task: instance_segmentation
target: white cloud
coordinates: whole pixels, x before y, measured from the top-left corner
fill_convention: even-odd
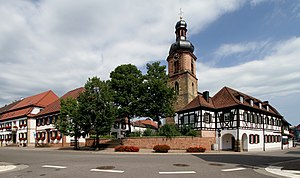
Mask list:
[[[199,86],[201,90],[210,90],[214,93],[224,86],[228,86],[257,97],[267,97],[274,96],[291,95],[295,93],[300,93],[300,72],[299,70],[300,62],[299,58],[300,54],[300,38],[295,37],[285,41],[281,41],[276,43],[273,48],[270,48],[270,51],[274,51],[272,53],[259,60],[252,61],[236,66],[224,68],[217,68],[209,67],[199,63],[198,72]]]
[[[242,6],[245,1],[235,0],[217,1],[219,0],[187,1],[174,0],[158,1],[136,0],[124,1],[118,0],[114,1],[96,0],[83,1],[63,0],[39,1],[6,1],[2,0],[0,8],[0,71],[0,106],[13,100],[50,89],[61,95],[67,91],[84,84],[87,78],[96,75],[108,80],[110,71],[120,64],[131,63],[141,67],[150,61],[165,59],[168,53],[169,47],[175,38],[174,31],[174,26],[178,18],[178,11],[181,6],[185,12],[184,17],[188,22],[190,34],[198,32],[221,15],[235,10]]]
[[[261,49],[267,47],[265,46],[269,46],[269,42],[268,41],[265,41],[261,42],[249,42],[245,43],[231,44],[224,44],[222,45],[216,50],[215,55],[219,57],[234,55],[238,53],[242,53],[249,52],[257,51]]]

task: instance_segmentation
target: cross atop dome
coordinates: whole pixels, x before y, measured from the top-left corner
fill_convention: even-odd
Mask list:
[[[184,19],[183,18],[183,15],[184,11],[183,13],[182,8],[180,8],[179,11],[178,15],[180,16],[180,20]]]

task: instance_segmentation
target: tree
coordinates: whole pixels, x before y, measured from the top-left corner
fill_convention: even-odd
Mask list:
[[[80,95],[78,99],[79,103],[79,110],[82,116],[84,122],[82,126],[89,129],[89,131],[93,131],[96,135],[96,149],[99,149],[99,136],[105,134],[109,133],[114,121],[115,117],[116,109],[113,102],[113,92],[109,86],[106,81],[102,81],[97,77],[92,77],[94,78],[89,78],[85,85],[85,92]]]
[[[110,83],[111,87],[114,91],[114,102],[118,109],[118,110],[117,114],[119,118],[127,118],[128,120],[129,133],[131,132],[130,119],[136,115],[137,115],[138,111],[139,100],[140,92],[140,87],[142,83],[142,79],[143,80],[141,71],[137,69],[137,67],[131,64],[124,64],[126,65],[121,65],[116,68],[115,70],[110,73],[110,79],[111,77]]]
[[[60,100],[61,106],[60,116],[59,117],[55,124],[55,127],[61,132],[65,135],[72,136],[70,137],[75,137],[75,149],[78,149],[78,139],[84,131],[81,126],[81,118],[77,108],[79,108],[77,100],[73,98],[69,97],[68,98]]]
[[[147,63],[147,74],[145,75],[145,79],[143,83],[143,94],[141,98],[141,105],[144,109],[143,108],[143,113],[147,116],[151,117],[154,120],[158,122],[159,128],[161,124],[160,119],[169,116],[173,117],[175,113],[174,109],[173,104],[176,99],[176,96],[173,88],[170,88],[167,84],[168,80],[168,76],[166,73],[166,66],[161,66],[159,62],[155,62],[151,64]]]
[[[160,129],[159,127],[159,135],[162,136],[166,136],[167,138],[171,138],[176,136],[180,136],[181,135],[177,128],[174,124],[167,124],[163,125]]]

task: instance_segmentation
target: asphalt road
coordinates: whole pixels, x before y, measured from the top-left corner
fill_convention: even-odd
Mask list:
[[[74,151],[38,149],[6,148],[0,148],[0,162],[4,162],[11,163],[19,167],[18,168],[7,172],[0,172],[0,177],[28,177],[32,178],[37,177],[93,177],[128,177],[132,178],[137,177],[141,178],[154,177],[226,177],[230,178],[239,177],[253,177],[257,178],[270,177],[278,177],[265,171],[264,168],[272,164],[288,161],[300,159],[300,149],[287,150],[283,151],[248,153],[227,153],[205,154],[151,154],[128,154],[106,153],[87,151]],[[296,167],[300,167],[294,164],[299,164],[299,160],[292,164]]]

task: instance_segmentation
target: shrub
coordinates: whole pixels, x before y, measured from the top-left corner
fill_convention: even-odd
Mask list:
[[[181,135],[182,134],[186,136],[197,136],[198,134],[196,130],[195,132],[194,128],[193,130],[191,126],[184,126],[181,131]]]
[[[159,135],[161,136],[165,136],[169,138],[177,136],[180,136],[181,135],[177,128],[174,124],[166,124],[160,128],[159,131]]]
[[[152,136],[156,135],[154,131],[152,129],[148,128],[143,132],[143,136]]]
[[[204,148],[200,146],[198,147],[190,147],[185,151],[190,152],[205,152],[206,148]]]
[[[127,136],[132,137],[140,137],[141,136],[141,132],[137,131],[139,132],[132,132]]]
[[[134,146],[119,146],[115,147],[115,152],[139,152],[139,148]]]
[[[154,151],[155,149],[155,152],[163,153],[167,153],[170,149],[170,146],[166,145],[155,145],[153,148]]]

